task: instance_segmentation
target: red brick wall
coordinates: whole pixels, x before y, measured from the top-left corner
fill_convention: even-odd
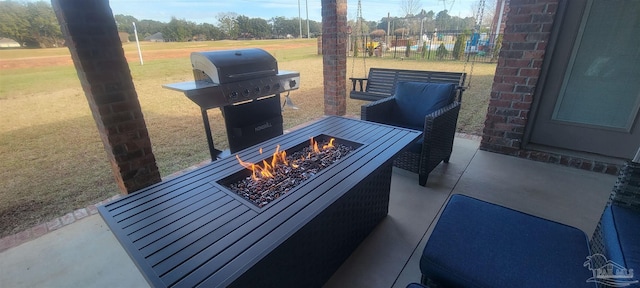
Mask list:
[[[505,27],[503,42],[493,83],[480,149],[524,158],[532,160],[558,164],[602,173],[617,174],[621,165],[602,162],[584,158],[548,152],[527,150],[522,145],[526,125],[529,124],[531,106],[540,75],[545,53],[556,15],[559,0],[510,0]]]
[[[324,111],[325,115],[346,115],[346,61],[347,57],[346,48],[347,39],[346,35],[347,23],[347,4],[346,0],[322,0],[322,44],[324,84]]]
[[[146,126],[132,79],[108,0],[53,0],[52,4],[74,62],[76,70],[90,107],[117,183],[122,192],[126,194],[161,181]]]
[[[517,154],[521,147],[525,126],[528,120],[534,93],[540,74],[545,52],[555,17],[558,4],[558,0],[511,0],[509,12],[507,16],[503,42],[494,79],[481,145],[481,149],[508,154]]]

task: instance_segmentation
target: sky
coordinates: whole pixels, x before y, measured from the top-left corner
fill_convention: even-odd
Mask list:
[[[197,23],[206,23],[217,24],[216,16],[220,13],[232,12],[252,18],[261,18],[267,20],[273,17],[282,16],[289,18],[297,18],[299,14],[298,0],[176,0],[172,1],[156,0],[110,0],[110,5],[114,14],[130,15],[140,20],[147,19],[168,23],[174,17]],[[401,4],[403,0],[362,0],[361,4],[362,16],[368,21],[379,21],[390,13],[392,17],[401,17],[402,13]],[[451,8],[449,14],[453,16],[465,17],[473,15],[472,6],[479,0],[418,0],[425,11],[432,10],[436,13],[444,9],[446,3],[447,10]],[[308,10],[308,19],[321,22],[321,0],[300,0],[300,15],[302,19],[306,19]],[[357,12],[358,1],[348,0],[348,19],[355,19]]]

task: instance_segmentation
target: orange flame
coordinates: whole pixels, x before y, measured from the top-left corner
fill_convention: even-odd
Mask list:
[[[318,147],[318,143],[314,141],[313,144],[313,152],[315,153],[319,153],[321,152],[319,148]]]
[[[335,139],[333,138],[331,138],[328,144],[327,144],[322,147],[322,150],[326,150],[334,147],[333,143]]]
[[[281,165],[289,166],[295,169],[300,165],[294,162],[299,161],[301,162],[312,157],[312,155],[320,153],[325,150],[330,149],[334,147],[333,143],[335,139],[331,138],[329,142],[320,149],[317,142],[311,136],[310,143],[310,147],[314,153],[310,152],[306,157],[302,156],[299,160],[295,160],[291,162],[287,160],[287,156],[286,151],[280,151],[280,145],[277,145],[276,149],[272,156],[270,163],[263,159],[261,165],[248,162],[242,161],[237,154],[236,157],[240,165],[251,171],[252,171],[252,179],[257,180],[265,178],[273,178],[277,167]],[[263,154],[263,149],[259,148],[259,153]]]

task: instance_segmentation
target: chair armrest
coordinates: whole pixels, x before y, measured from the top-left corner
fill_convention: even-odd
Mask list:
[[[435,125],[440,124],[448,124],[453,123],[457,124],[457,120],[460,109],[461,103],[459,102],[454,102],[446,106],[431,113],[425,117],[425,133],[427,128],[432,129],[436,129]]]
[[[386,124],[390,124],[390,117],[394,114],[393,112],[395,104],[395,98],[391,97],[387,97],[361,106],[361,119],[363,120],[380,123]]]
[[[640,163],[636,163],[629,160],[622,168],[619,175],[610,197],[610,202],[620,206],[630,208],[637,211],[640,211]]]
[[[462,102],[462,95],[465,90],[467,90],[467,87],[462,86],[458,85],[455,89],[460,91],[456,92],[457,96],[455,100],[455,101],[460,102]]]
[[[360,90],[358,91],[364,91],[363,84],[363,82],[368,80],[368,78],[363,78],[351,77],[349,78],[352,82],[352,91],[356,91],[356,82],[359,82],[359,86]]]
[[[460,102],[453,102],[453,103],[433,112],[425,117],[425,122],[423,136],[424,137],[421,156],[421,163],[428,163],[420,165],[420,169],[426,169],[426,174],[435,168],[445,158],[448,162],[448,158],[452,151],[458,117],[461,106]]]

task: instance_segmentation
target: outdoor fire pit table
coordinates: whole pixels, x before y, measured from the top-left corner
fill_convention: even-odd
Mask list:
[[[311,138],[323,139],[334,138],[336,145],[348,145],[352,151],[287,191],[271,202],[260,207],[227,188],[230,181],[251,177],[251,172],[241,165],[235,155],[214,161],[198,169],[154,185],[98,208],[104,220],[152,287],[318,287],[323,285],[361,242],[388,213],[392,158],[420,136],[422,132],[346,118],[330,116],[294,131],[266,141],[236,153],[242,160],[251,163],[268,163],[274,151],[285,151],[290,154],[309,144]]]

